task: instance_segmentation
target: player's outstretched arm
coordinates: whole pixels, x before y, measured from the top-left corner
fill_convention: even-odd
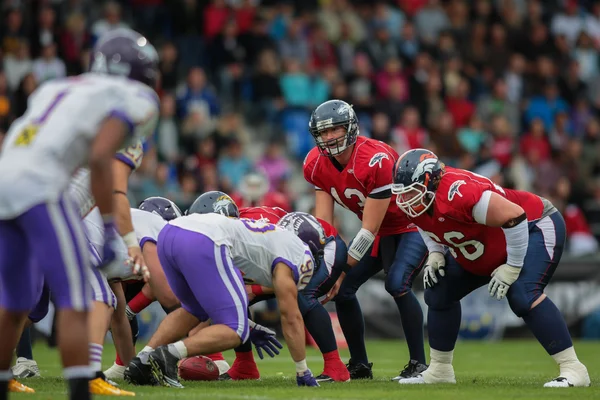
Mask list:
[[[334,201],[332,196],[328,193],[322,190],[315,190],[315,217],[319,218],[333,225],[334,205]]]
[[[308,367],[306,361],[305,336],[303,319],[298,306],[297,296],[298,296],[296,283],[293,276],[292,270],[284,263],[277,263],[273,271],[273,284],[281,315],[281,321],[283,333],[289,350],[296,367],[297,384],[300,386],[319,386]]]
[[[507,250],[507,261],[492,272],[492,278],[488,286],[490,296],[502,301],[510,287],[518,278],[527,252],[529,239],[529,230],[527,216],[523,208],[500,195],[490,191],[486,191],[474,208],[473,214],[476,221],[491,227],[501,227],[505,235]]]

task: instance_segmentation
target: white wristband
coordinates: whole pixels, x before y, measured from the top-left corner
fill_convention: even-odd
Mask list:
[[[136,236],[135,231],[132,231],[122,236],[122,238],[126,244],[127,248],[135,247],[139,247],[139,243]]]
[[[297,374],[301,374],[305,372],[308,368],[307,363],[305,358],[304,360],[297,362],[295,362],[296,368],[296,372]]]
[[[373,243],[375,239],[375,235],[367,229],[362,228],[357,234],[354,238],[348,250],[348,254],[353,258],[358,261],[362,259]]]

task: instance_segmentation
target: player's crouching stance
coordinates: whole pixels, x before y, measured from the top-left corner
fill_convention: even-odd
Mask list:
[[[172,221],[161,230],[158,239],[158,255],[172,290],[180,300],[183,307],[170,314],[164,319],[145,350],[154,349],[151,353],[139,353],[138,358],[147,357],[152,369],[152,374],[157,381],[166,386],[182,387],[177,378],[177,361],[188,356],[213,353],[233,348],[248,340],[254,333],[264,345],[265,333],[250,328],[247,312],[248,302],[241,273],[261,285],[274,288],[281,312],[283,332],[296,365],[297,383],[301,386],[319,386],[306,365],[304,328],[297,302],[297,291],[306,285],[313,274],[314,260],[308,247],[292,233],[271,224],[259,223],[250,220],[229,218],[219,214],[192,214]],[[183,337],[200,321],[212,320],[212,325],[183,340],[172,343]]]
[[[513,312],[522,318],[539,342],[558,364],[560,369],[559,377],[547,383],[543,387],[590,386],[590,379],[586,368],[577,358],[567,326],[556,306],[543,292],[561,259],[565,241],[565,223],[563,217],[548,200],[527,192],[504,189],[484,177],[467,171],[444,166],[432,152],[422,149],[407,151],[400,157],[395,166],[393,192],[397,194],[397,204],[419,228],[430,252],[424,272],[425,300],[429,307],[428,316],[429,343],[431,348],[429,368],[417,377],[400,380],[400,383],[456,383],[452,360],[461,321],[460,300],[472,291],[487,284],[491,296],[501,300],[506,297]],[[450,254],[444,256],[447,248]]]

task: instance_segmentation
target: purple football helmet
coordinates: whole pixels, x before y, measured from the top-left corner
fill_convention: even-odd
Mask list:
[[[138,208],[142,210],[156,214],[162,217],[165,221],[170,221],[178,217],[182,216],[182,213],[178,206],[170,200],[166,198],[162,197],[151,197],[146,199],[140,204]]]
[[[282,217],[278,222],[277,225],[287,230],[294,232],[304,243],[308,245],[315,259],[319,258],[323,252],[326,240],[324,229],[315,217],[307,213],[301,212],[291,212]]]
[[[90,66],[90,71],[104,74],[125,76],[131,79],[139,81],[153,88],[155,87],[158,77],[158,67],[159,57],[157,51],[148,41],[144,36],[130,29],[124,28],[119,28],[108,32],[100,37],[92,50]]]

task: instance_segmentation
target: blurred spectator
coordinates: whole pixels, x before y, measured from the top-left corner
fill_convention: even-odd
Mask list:
[[[263,156],[256,162],[256,169],[266,176],[268,183],[268,191],[277,191],[282,181],[290,178],[292,170],[290,162],[283,148],[283,144],[278,140],[271,140],[267,145],[266,149]]]
[[[216,166],[218,155],[215,137],[213,136],[209,136],[199,141],[197,144],[195,158],[196,156],[196,162],[195,167],[200,170],[208,166]]]
[[[95,41],[106,32],[119,28],[128,27],[126,23],[122,21],[121,16],[121,7],[118,2],[112,1],[108,1],[104,6],[104,18],[97,21],[92,25],[91,29],[91,33],[94,41]]]
[[[371,65],[377,70],[384,68],[384,64],[390,59],[399,58],[400,54],[397,46],[393,39],[392,39],[388,28],[384,22],[377,22],[374,27],[375,33],[373,38],[366,39],[360,46],[360,51],[365,52],[368,56],[371,62]]]
[[[301,66],[305,66],[309,59],[310,51],[308,42],[304,35],[303,30],[304,28],[301,19],[293,19],[290,23],[287,29],[287,34],[279,43],[279,52],[282,60],[295,59],[299,62]]]
[[[41,56],[43,49],[49,45],[58,43],[59,34],[56,25],[56,18],[55,11],[49,6],[42,6],[39,11],[37,20],[37,24],[34,24],[29,42],[31,46],[31,50],[33,57],[37,57]]]
[[[440,33],[448,28],[450,24],[447,15],[441,5],[440,0],[428,0],[427,5],[418,12],[415,17],[415,23],[420,40],[427,46],[433,46],[437,41]]]
[[[244,47],[246,54],[245,59],[248,65],[252,66],[256,63],[260,54],[267,50],[274,51],[277,49],[277,45],[273,39],[268,34],[268,23],[262,16],[256,16],[249,31],[240,35],[240,41]]]
[[[522,137],[520,141],[520,149],[522,154],[527,158],[533,153],[536,152],[535,157],[537,162],[541,162],[550,159],[551,147],[544,130],[544,123],[540,118],[536,118],[531,121],[529,131],[524,135]]]
[[[160,59],[159,66],[161,78],[161,84],[163,89],[169,91],[174,90],[178,83],[178,79],[180,74],[178,62],[179,60],[177,47],[171,42],[166,42],[160,49]]]
[[[194,67],[189,71],[186,85],[177,91],[177,114],[183,121],[182,130],[184,134],[190,135],[201,136],[210,130],[214,124],[213,120],[220,112],[219,104],[216,95],[211,88],[207,85],[206,76],[202,68],[198,67]]]
[[[373,15],[373,20],[375,25],[380,25],[386,27],[391,36],[395,39],[398,39],[401,31],[405,22],[404,14],[398,9],[388,4],[382,0],[377,0],[374,2]]]
[[[204,36],[209,40],[216,36],[220,32],[226,24],[230,15],[230,11],[226,4],[225,0],[212,0],[204,11],[203,25],[204,29]]]
[[[448,112],[443,112],[439,117],[437,124],[433,125],[431,135],[432,140],[435,144],[437,149],[437,153],[442,160],[450,165],[456,165],[462,153],[456,134],[456,126],[454,122],[452,114]]]
[[[310,60],[312,68],[323,68],[327,66],[337,64],[337,55],[334,47],[328,40],[325,29],[319,25],[313,26],[310,39]]]
[[[582,22],[582,18],[577,14],[578,2],[577,0],[566,0],[565,3],[564,12],[559,13],[554,15],[551,26],[552,33],[555,35],[565,35],[570,44],[574,44],[583,27]]]
[[[387,114],[379,111],[373,115],[372,122],[372,128],[370,133],[370,137],[377,140],[383,141],[387,143],[392,143],[392,135],[390,123],[390,120]],[[362,129],[360,132],[362,136],[364,133]]]
[[[255,0],[241,0],[234,10],[234,15],[236,23],[238,27],[239,32],[243,34],[247,32],[251,29],[257,11],[255,7]]]
[[[243,178],[252,168],[252,163],[245,155],[243,146],[237,138],[231,138],[218,162],[218,172],[221,177],[222,184],[226,191],[230,191],[239,186]]]
[[[27,103],[29,96],[37,88],[37,83],[35,77],[32,73],[27,73],[22,79],[15,93],[14,98],[14,117],[17,118],[21,117],[25,112],[27,108]]]
[[[297,59],[293,58],[285,61],[284,66],[284,72],[280,78],[280,85],[286,104],[290,106],[309,107],[312,103],[312,99],[311,80],[308,74],[303,70],[301,62]]]
[[[507,118],[514,132],[520,132],[520,112],[518,104],[510,102],[508,98],[508,88],[504,79],[498,78],[494,83],[492,94],[484,97],[478,101],[476,110],[477,114],[482,121],[491,121],[492,116],[497,115],[501,115]]]
[[[80,13],[73,13],[67,17],[65,29],[61,35],[59,42],[64,61],[65,61],[67,72],[70,75],[75,75],[83,72],[81,66],[80,60],[82,55],[83,50],[89,48],[91,45],[91,37],[86,29],[86,20],[84,15]]]
[[[12,110],[11,109],[11,102],[9,96],[7,81],[6,77],[4,73],[0,71],[0,130],[5,130],[3,129],[9,125]]]
[[[446,101],[446,106],[453,118],[454,124],[457,128],[460,128],[467,125],[475,111],[475,105],[468,99],[470,87],[468,80],[463,77],[458,84],[455,90],[450,93]]]
[[[259,118],[266,118],[269,122],[274,123],[277,113],[283,106],[283,99],[279,79],[280,66],[276,54],[270,50],[265,50],[260,54],[256,71],[252,79],[252,98],[253,104],[257,111]]]
[[[573,57],[577,62],[579,66],[579,79],[585,83],[589,83],[595,76],[597,76],[600,70],[599,62],[598,51],[594,46],[590,36],[585,32],[581,32],[577,40],[577,44],[573,53]]]
[[[568,112],[569,110],[568,104],[560,97],[556,83],[550,82],[545,85],[543,96],[536,96],[531,99],[525,113],[525,119],[526,123],[530,124],[534,118],[539,118],[543,121],[545,129],[549,131],[552,129],[555,117],[558,112]]]
[[[24,76],[32,72],[33,67],[33,63],[30,57],[29,47],[26,41],[21,41],[15,53],[6,54],[4,57],[4,71],[6,75],[8,87],[12,92],[16,91]]]
[[[570,138],[573,134],[570,121],[569,116],[566,112],[561,112],[556,115],[555,122],[553,129],[550,133],[548,137],[551,146],[554,151],[559,151],[566,146]]]
[[[373,81],[372,69],[369,58],[364,53],[359,53],[354,57],[353,64],[353,72],[348,76],[347,80],[349,84],[349,95],[352,103],[359,107],[367,107],[371,105],[373,101],[373,97],[376,92],[376,87]]]
[[[492,134],[491,151],[492,157],[503,167],[507,167],[511,162],[516,143],[515,142],[514,134],[509,123],[505,117],[499,115],[494,117],[493,117],[490,129]]]
[[[392,134],[392,142],[396,151],[400,154],[412,149],[419,148],[426,148],[429,140],[428,132],[421,126],[419,111],[414,107],[408,107],[403,112],[400,125],[394,128]]]
[[[407,100],[409,96],[408,89],[408,84],[402,70],[402,62],[397,58],[390,58],[385,62],[383,70],[376,74],[375,79],[377,90],[377,96],[382,99],[387,99],[390,95],[390,85],[398,84],[402,93],[399,99],[403,101]]]
[[[585,96],[586,88],[586,83],[583,82],[580,77],[580,65],[577,60],[571,60],[568,65],[566,71],[562,76],[558,83],[561,97],[570,104],[573,104],[577,98],[581,98]]]
[[[467,127],[462,128],[458,132],[458,139],[461,146],[465,151],[471,154],[476,155],[480,152],[481,148],[488,142],[489,136],[484,129],[483,119],[476,115],[473,115]]]
[[[246,50],[242,45],[238,38],[238,29],[235,20],[230,20],[226,21],[221,31],[212,40],[211,44],[208,49],[211,55],[211,67],[213,76],[218,77],[220,84],[219,88],[221,96],[221,103],[234,104],[234,99],[239,98],[241,81],[242,76],[244,72],[244,63],[246,55]]]
[[[161,97],[160,117],[157,129],[157,141],[158,152],[161,159],[171,162],[178,160],[179,156],[179,145],[178,141],[179,131],[176,116],[176,101],[173,95],[166,93]]]
[[[0,29],[1,48],[5,56],[12,55],[16,55],[21,45],[26,39],[25,30],[23,24],[23,15],[20,9],[16,8],[12,8],[7,12],[5,24]]]
[[[358,43],[364,39],[366,34],[364,25],[352,4],[347,0],[332,0],[323,3],[323,5],[317,13],[317,18],[319,22],[326,30],[328,38],[333,42],[337,42],[344,36],[354,43]]]
[[[521,54],[515,53],[510,58],[509,65],[504,77],[507,87],[507,99],[514,104],[520,104],[525,88],[525,83],[524,74],[526,66],[526,62],[524,56]]]
[[[142,197],[147,198],[153,196],[160,196],[170,198],[175,198],[180,189],[179,185],[172,179],[169,167],[167,163],[157,163],[155,167],[151,169],[152,174],[146,177],[142,182]],[[144,158],[149,158],[146,154]]]
[[[42,83],[45,81],[53,79],[62,78],[66,76],[66,66],[62,59],[57,57],[57,53],[56,44],[50,43],[42,48],[41,57],[36,59],[33,63],[33,72],[38,83]]]

